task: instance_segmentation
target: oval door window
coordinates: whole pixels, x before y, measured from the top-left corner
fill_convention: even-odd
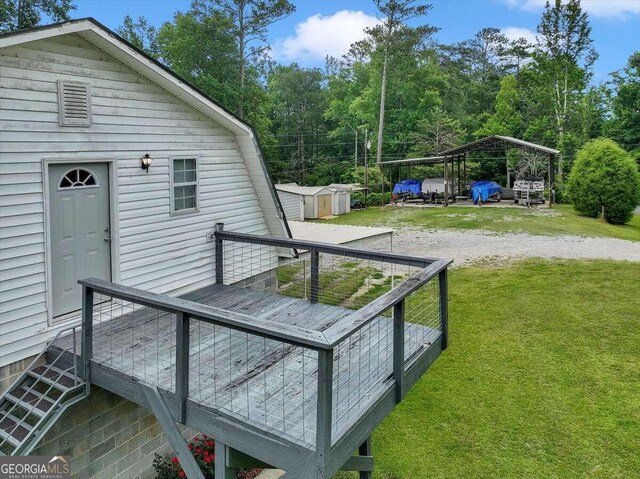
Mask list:
[[[71,188],[94,187],[99,186],[96,177],[91,171],[81,168],[76,168],[69,171],[63,175],[59,183],[59,189]]]

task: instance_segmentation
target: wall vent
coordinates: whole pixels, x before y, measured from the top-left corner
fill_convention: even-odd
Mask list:
[[[60,125],[65,126],[89,126],[91,123],[91,96],[90,85],[85,83],[69,81],[58,81],[59,113],[60,121]]]

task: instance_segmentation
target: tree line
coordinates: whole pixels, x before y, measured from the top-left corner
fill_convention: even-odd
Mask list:
[[[413,0],[373,0],[381,22],[364,31],[364,36],[341,58],[326,57],[324,68],[304,68],[297,64],[281,65],[269,56],[268,28],[296,10],[289,0],[194,0],[187,12],[175,12],[173,19],[156,28],[143,17],[135,19],[127,16],[116,32],[184,78],[256,128],[271,174],[276,181],[306,184],[364,181],[364,164],[425,156],[492,134],[512,136],[556,148],[561,151],[557,174],[560,183],[571,171],[577,150],[592,138],[608,136],[640,160],[640,51],[631,55],[627,64],[599,85],[591,82],[596,58],[587,14],[577,0],[547,2],[537,28],[536,41],[510,40],[498,28],[486,27],[470,39],[451,44],[440,44],[435,37],[440,28],[428,22],[432,6]],[[42,14],[55,20],[67,19],[73,8],[71,0],[2,0],[0,27],[4,31],[37,25]],[[504,180],[510,175],[544,173],[538,160],[509,150],[502,152],[469,162],[471,178]],[[421,174],[439,174],[436,167],[422,169]]]

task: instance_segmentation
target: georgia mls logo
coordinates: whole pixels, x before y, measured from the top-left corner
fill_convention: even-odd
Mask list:
[[[0,456],[0,479],[70,479],[71,475],[69,465],[66,459],[62,456],[26,456],[4,457]]]

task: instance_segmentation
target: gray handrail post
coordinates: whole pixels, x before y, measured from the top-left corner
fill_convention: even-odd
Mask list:
[[[217,284],[224,284],[224,277],[223,254],[223,238],[217,233],[222,233],[224,229],[224,223],[220,222],[215,223],[215,231],[214,236],[215,240],[215,279]]]
[[[175,371],[176,377],[176,387],[175,391],[176,397],[176,418],[178,422],[184,423],[186,414],[186,402],[189,395],[189,357],[190,343],[189,339],[190,323],[189,315],[185,313],[179,312],[176,315],[176,367]]]
[[[448,287],[447,268],[445,268],[439,272],[439,282],[440,304],[441,328],[442,328],[441,335],[441,346],[442,350],[447,349],[448,345]]]
[[[82,337],[81,352],[82,374],[86,384],[85,387],[87,395],[90,391],[91,375],[90,364],[93,353],[93,311],[94,289],[83,285],[82,292]]]
[[[371,447],[372,440],[370,435],[364,442],[360,445],[358,450],[359,456],[365,456],[372,457],[372,445]],[[372,479],[373,475],[372,476],[372,471],[359,471],[359,479]]]
[[[396,384],[396,402],[399,403],[403,400],[406,392],[405,383],[405,300],[403,299],[394,305],[393,320],[394,324],[393,337],[393,374]]]
[[[319,478],[328,479],[326,468],[327,468],[332,444],[333,380],[333,350],[318,350],[318,383],[317,406],[316,458],[316,464],[318,468]]]
[[[311,265],[310,272],[311,276],[310,291],[310,303],[317,303],[319,294],[319,251],[315,249],[310,250]]]

